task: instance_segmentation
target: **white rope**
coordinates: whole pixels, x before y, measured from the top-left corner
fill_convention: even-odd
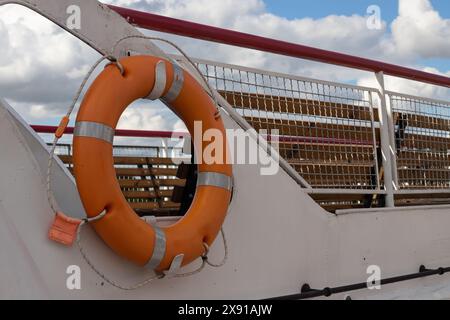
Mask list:
[[[92,218],[88,220],[86,219],[81,222],[77,231],[76,243],[83,258],[86,262],[96,274],[108,283],[113,286],[119,289],[129,291],[138,289],[144,286],[149,284],[155,280],[161,279],[165,277],[165,273],[156,273],[152,276],[144,280],[133,285],[127,286],[120,284],[113,280],[112,280],[97,268],[91,260],[87,256],[82,245],[80,235],[83,224],[84,226],[87,222],[91,222],[102,218],[106,212],[105,210],[103,213],[96,217]],[[228,252],[226,240],[224,231],[221,228],[221,232],[225,250],[225,254],[222,262],[218,264],[214,264],[209,261],[207,254],[210,248],[205,244],[205,248],[207,248],[205,254],[201,257],[202,261],[200,266],[196,269],[190,272],[172,275],[171,277],[175,278],[179,278],[192,276],[201,272],[207,264],[213,267],[220,267],[224,265],[227,259]]]
[[[86,220],[86,219],[82,221],[77,231],[76,243],[83,258],[96,274],[108,283],[113,286],[119,289],[128,291],[135,290],[144,286],[151,283],[152,281],[164,278],[166,274],[162,273],[158,273],[142,281],[130,286],[125,286],[116,282],[117,281],[112,280],[97,268],[91,260],[87,256],[81,243],[81,239],[80,235],[82,226],[86,224],[86,222],[91,222],[102,218],[106,212],[105,210],[103,213],[96,217]],[[209,262],[208,259],[207,252],[209,251],[209,247],[205,243],[206,253],[202,257],[202,262],[200,266],[193,271],[179,274],[172,275],[173,278],[179,278],[192,276],[201,272],[207,264],[213,267],[220,267],[224,264],[227,259],[227,249],[225,249],[225,256],[221,263],[216,265]],[[225,235],[222,229],[221,231],[222,236],[224,243],[224,247],[227,248],[226,244]]]
[[[67,111],[65,117],[70,118],[70,117],[81,94],[88,80],[100,63],[106,59],[112,60],[119,68],[123,75],[123,67],[112,56],[106,55],[98,59],[92,66],[84,78],[75,95],[70,106]],[[52,144],[50,152],[48,161],[46,183],[47,193],[47,197],[52,210],[55,214],[57,211],[57,204],[53,196],[51,186],[51,173],[54,157],[56,146],[59,140],[59,138],[55,136],[54,140]]]
[[[82,227],[86,224],[86,220],[83,220],[79,226],[77,231],[77,235],[76,242],[80,252],[83,258],[86,262],[96,274],[108,283],[113,286],[119,289],[124,290],[134,290],[146,285],[153,281],[165,276],[162,274],[156,274],[151,277],[131,286],[124,286],[110,279],[95,266],[91,261],[86,254],[82,245],[80,236]]]
[[[224,266],[228,258],[228,246],[224,230],[221,227],[221,230],[220,230],[223,242],[224,250],[224,256],[221,262],[216,264],[209,261],[209,259],[206,259],[206,262],[209,266],[218,268]]]

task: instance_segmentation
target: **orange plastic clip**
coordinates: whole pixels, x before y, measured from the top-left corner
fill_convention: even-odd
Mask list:
[[[67,216],[61,212],[56,212],[55,218],[51,227],[49,231],[48,235],[50,239],[59,243],[69,246],[71,246],[76,238],[77,230],[81,222],[81,220],[73,218]]]
[[[55,135],[58,139],[62,137],[68,125],[70,120],[69,117],[65,116],[61,119],[61,120],[59,125],[55,133]]]

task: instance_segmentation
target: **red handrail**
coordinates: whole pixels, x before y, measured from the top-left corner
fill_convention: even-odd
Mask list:
[[[378,72],[382,71],[388,75],[419,81],[441,86],[450,87],[450,78],[445,76],[425,72],[396,65],[350,55],[287,42],[249,34],[200,24],[135,10],[109,5],[109,7],[127,19],[130,23],[142,28],[184,36],[199,39],[263,51],[288,56],[310,60],[357,69],[374,72]]]
[[[175,138],[190,135],[186,132],[159,131],[134,130],[116,129],[115,134],[116,136],[129,137],[157,138]],[[57,126],[37,125],[31,125],[32,129],[39,133],[50,133],[54,134],[58,127]],[[75,128],[71,127],[67,127],[64,133],[69,134],[73,134]]]
[[[293,136],[272,136],[262,135],[269,140],[275,140],[283,143],[310,143],[333,144],[358,145],[373,145],[372,141],[344,139],[315,137]],[[178,138],[190,136],[188,132],[159,131],[116,129],[115,132],[115,136],[130,137],[155,138]],[[58,128],[57,126],[39,125],[31,125],[32,129],[39,133],[45,133],[54,134]],[[68,126],[64,132],[66,134],[73,134],[74,128]]]

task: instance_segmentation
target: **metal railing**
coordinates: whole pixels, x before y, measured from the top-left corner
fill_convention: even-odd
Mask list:
[[[373,72],[379,85],[376,89],[317,80],[208,61],[196,60],[201,72],[220,94],[219,103],[242,128],[278,130],[279,142],[280,166],[301,186],[311,194],[367,195],[372,197],[364,200],[364,206],[395,206],[396,196],[408,193],[435,194],[447,194],[450,201],[450,178],[448,162],[449,130],[449,102],[409,96],[387,91],[384,84],[384,74],[450,88],[450,78],[400,66],[340,53],[209,26],[119,7],[109,6],[137,27],[229,45]],[[355,200],[349,197],[349,203],[355,204]],[[376,199],[382,193],[382,200]]]
[[[278,136],[277,146],[280,155],[314,188],[356,189],[380,190],[380,183],[378,165],[376,115],[373,108],[372,95],[376,90],[371,88],[367,88],[310,79],[203,60],[194,60],[203,74],[214,87],[256,131],[266,130],[270,134]]]
[[[342,53],[269,38],[251,34],[230,30],[182,20],[159,15],[111,5],[108,7],[121,15],[130,23],[138,27],[150,30],[158,31],[206,41],[213,42],[272,53],[286,56],[304,59],[378,73],[383,72],[388,75],[419,81],[442,86],[450,87],[450,78],[446,76],[430,73],[401,66]]]
[[[450,188],[450,102],[429,99],[391,92],[387,92],[392,113],[393,122],[397,172],[396,183],[399,189],[443,189]]]
[[[450,78],[383,62],[283,41],[210,26],[115,6],[109,7],[138,27],[197,39],[266,52],[373,72],[379,84],[377,89],[357,87],[289,76],[215,63],[203,63],[203,73],[216,88],[235,109],[224,108],[242,128],[272,128],[279,129],[284,140],[281,144],[280,152],[283,157],[280,166],[308,192],[385,194],[380,205],[395,206],[394,194],[410,190],[414,186],[426,192],[448,186],[445,165],[444,146],[447,142],[442,138],[444,133],[430,132],[422,136],[439,136],[441,142],[432,142],[426,137],[425,142],[430,148],[421,150],[430,158],[432,154],[438,154],[439,169],[432,176],[425,173],[426,167],[412,169],[414,158],[403,154],[395,147],[399,142],[396,112],[389,107],[397,108],[397,100],[387,94],[384,82],[384,74],[450,88]],[[417,152],[417,138],[408,151]],[[374,105],[374,100],[379,101],[378,109]],[[397,152],[399,157],[399,168],[397,164]],[[308,163],[311,157],[315,163]],[[428,113],[422,109],[420,113]],[[438,112],[437,116],[445,116]]]
[[[113,145],[113,156],[136,157],[160,157],[179,158],[183,155],[183,151],[181,147],[167,146],[147,146],[125,145]],[[63,143],[57,143],[55,150],[55,155],[63,155],[72,156],[72,152],[73,148],[71,144]],[[48,143],[49,147],[52,143]]]
[[[398,194],[406,193],[428,195],[439,193],[450,196],[450,102],[401,94],[384,90],[383,74],[377,74],[381,90],[371,88],[318,80],[205,60],[193,59],[199,69],[208,81],[234,109],[241,119],[257,130],[277,130],[279,153],[288,163],[312,188],[308,193],[374,194],[384,194],[384,200],[369,201],[370,206],[394,206]],[[341,204],[355,204],[355,200],[342,200]]]
[[[311,187],[308,192],[314,194],[349,194],[384,195],[385,200],[374,199],[369,201],[369,206],[394,206],[396,195],[407,193],[422,194],[447,193],[450,198],[450,102],[418,97],[371,88],[318,80],[198,59],[193,60],[209,82],[230,105],[243,121],[258,131],[264,129],[269,134],[278,136],[278,153]],[[176,157],[182,153],[181,148],[172,148],[165,146],[123,146],[114,146],[114,155]],[[367,200],[342,199],[337,207],[351,207]],[[58,145],[57,154],[71,154],[71,145]],[[321,204],[337,204],[336,199]],[[133,136],[132,132],[120,132],[127,136]],[[170,136],[167,132],[160,137]]]
[[[393,206],[395,195],[404,193],[427,194],[434,193],[450,193],[450,102],[413,96],[387,91],[381,93],[378,89],[319,80],[198,59],[193,59],[199,69],[209,82],[234,109],[241,119],[256,130],[265,129],[268,134],[274,134],[271,130],[276,129],[278,153],[311,186],[310,193],[362,194],[373,195],[384,194],[387,200],[380,205]],[[176,157],[182,153],[182,149],[163,146],[138,146],[116,145],[114,149],[114,155]],[[60,154],[71,154],[71,145],[58,145],[56,152]],[[355,204],[354,199],[340,201],[340,205]],[[127,136],[133,136],[132,132],[120,132]],[[375,200],[370,206],[381,204]],[[161,138],[170,136],[166,131]]]

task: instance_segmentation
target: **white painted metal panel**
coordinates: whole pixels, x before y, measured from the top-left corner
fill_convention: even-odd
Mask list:
[[[231,254],[227,263],[222,269],[208,268],[201,273],[190,278],[166,279],[132,292],[121,291],[106,284],[84,263],[76,247],[67,248],[50,241],[45,237],[52,218],[45,192],[44,176],[41,170],[42,163],[34,155],[33,147],[17,124],[16,115],[8,112],[3,106],[0,110],[0,146],[9,152],[2,154],[0,193],[1,242],[0,297],[5,298],[105,298],[200,299],[211,298],[261,298],[298,292],[299,285],[306,282],[318,287],[339,285],[363,281],[367,278],[366,268],[370,263],[381,266],[383,277],[414,272],[421,263],[433,267],[450,265],[450,236],[448,232],[450,217],[447,207],[424,210],[420,208],[381,210],[373,212],[360,211],[341,216],[325,213],[283,170],[273,176],[261,176],[257,165],[240,165],[234,167],[236,191],[225,226]],[[110,277],[123,284],[130,284],[147,276],[149,272],[125,262],[106,247],[90,228],[85,228],[82,237],[86,251],[98,267]],[[378,298],[422,297],[437,298],[447,297],[449,276],[445,275],[411,281],[403,284],[385,286],[382,291],[362,291],[351,293],[353,298],[373,297]],[[66,267],[73,264],[80,265],[82,272],[82,290],[67,290],[66,285]],[[54,177],[59,188],[73,188],[73,181],[68,174]],[[213,246],[211,259],[220,260],[223,249],[218,239]],[[225,115],[227,127],[235,127],[234,122]]]
[[[374,211],[355,210],[345,215],[332,215],[321,209],[283,169],[273,176],[261,176],[259,165],[234,165],[235,193],[224,228],[228,239],[230,251],[227,264],[221,269],[206,268],[203,272],[188,278],[164,279],[135,291],[121,291],[103,282],[83,260],[76,247],[67,248],[47,240],[47,230],[53,218],[45,190],[45,175],[42,168],[46,166],[45,148],[23,121],[2,102],[0,108],[0,146],[1,150],[0,175],[0,298],[117,298],[172,299],[261,298],[296,293],[303,282],[319,288],[365,281],[367,265],[374,264],[381,266],[383,277],[416,272],[421,263],[429,267],[450,266],[450,215],[447,207],[397,209],[393,208]],[[64,27],[65,7],[69,4],[79,4],[88,9],[84,28],[76,35],[102,52],[121,36],[138,33],[122,19],[93,0],[75,1],[21,1],[31,7],[39,4],[40,12]],[[97,267],[111,278],[124,285],[131,284],[148,276],[151,272],[134,266],[115,255],[89,227],[83,231],[82,239],[87,252]],[[364,290],[349,294],[354,298],[449,298],[450,274],[385,286],[381,291]],[[54,184],[58,189],[56,195],[68,214],[82,214],[72,179],[59,163],[55,167]],[[66,268],[73,264],[81,266],[82,275],[82,290],[67,290],[66,285]],[[132,48],[151,54],[163,54],[147,41],[133,41]],[[220,241],[216,241],[211,249],[211,259],[219,261],[223,253]],[[239,128],[238,124],[223,112],[226,128]],[[335,297],[343,298],[344,294]]]

